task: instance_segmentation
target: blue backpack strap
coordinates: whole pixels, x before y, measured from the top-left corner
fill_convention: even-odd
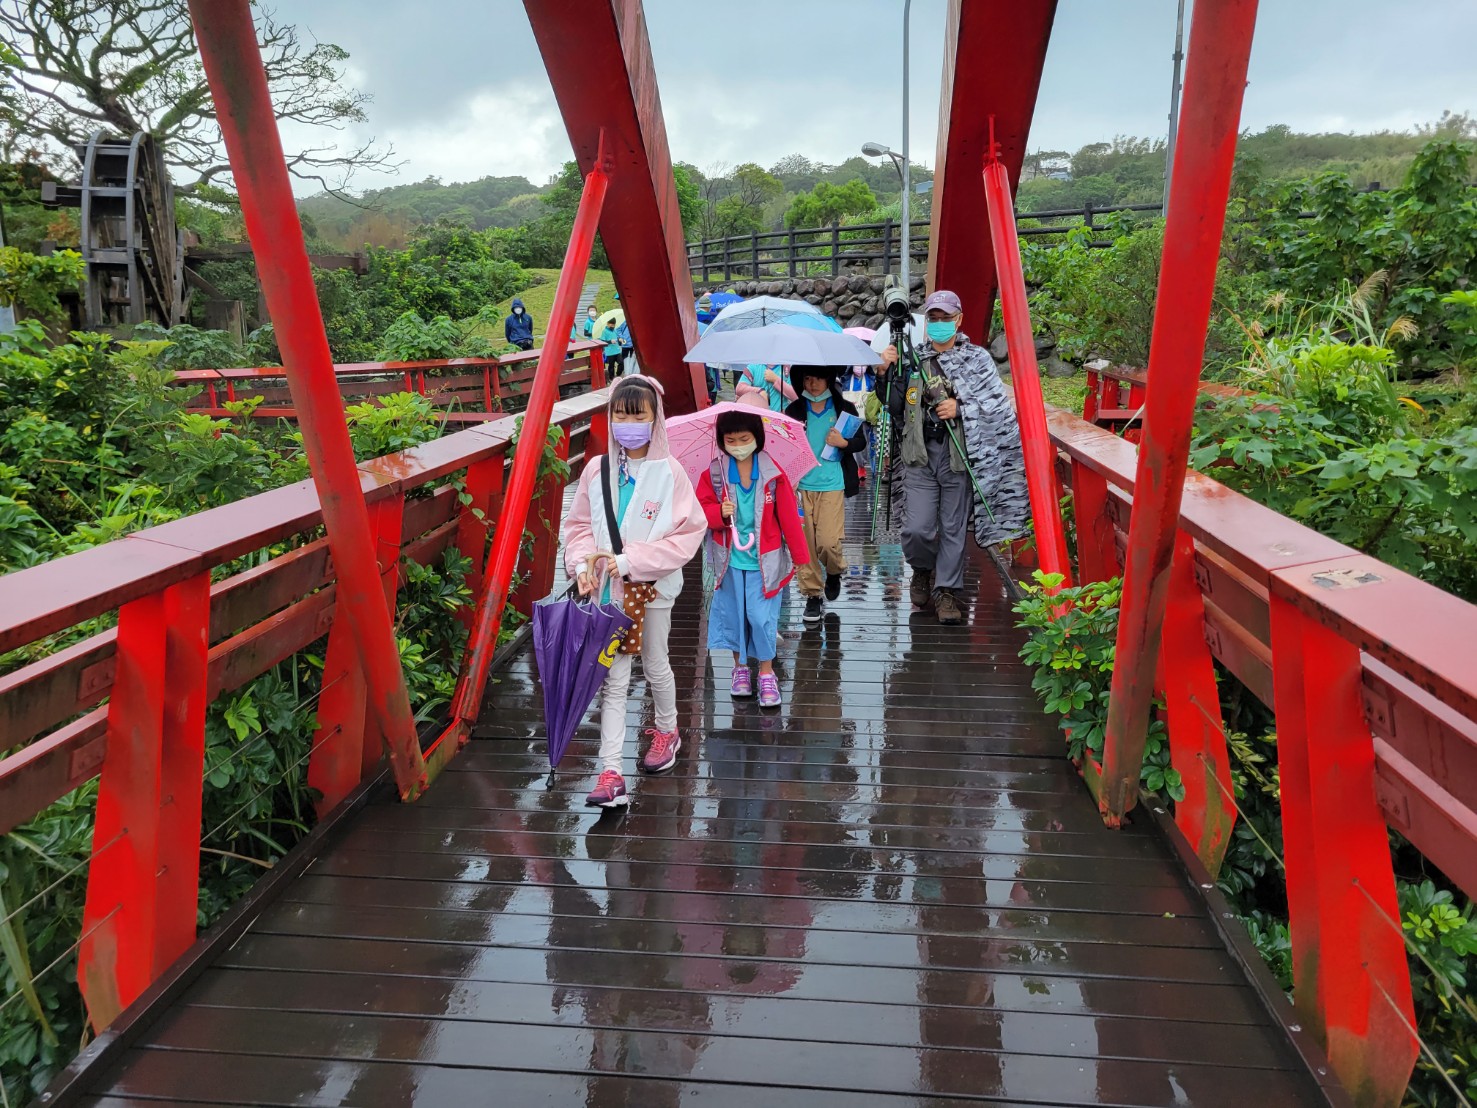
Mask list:
[[[710,463],[709,472],[709,476],[715,495],[721,503],[723,498],[723,491],[720,467],[722,463],[720,459],[715,459]]]

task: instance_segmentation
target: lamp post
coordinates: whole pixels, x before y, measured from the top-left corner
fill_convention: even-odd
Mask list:
[[[1178,0],[1178,6],[1173,63],[1173,70],[1162,206],[1162,216],[1167,219],[1170,200],[1170,184],[1176,144],[1181,90],[1181,67],[1184,56],[1183,43],[1185,0]]]
[[[911,297],[910,274],[910,199],[911,191],[909,149],[909,36],[911,0],[904,0],[902,47],[902,149],[901,155],[880,144],[868,143],[863,146],[862,154],[872,157],[886,155],[892,157],[899,170],[902,183],[901,216],[902,227],[900,273],[903,290]]]
[[[881,144],[868,142],[861,149],[864,156],[875,157],[887,156],[891,158],[902,182],[900,282],[904,290],[911,294],[909,283],[910,276],[910,241],[909,178],[905,157]]]

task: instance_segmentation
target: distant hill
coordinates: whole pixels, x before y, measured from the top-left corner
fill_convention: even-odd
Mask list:
[[[300,212],[311,222],[321,243],[349,251],[361,250],[366,244],[401,247],[408,232],[416,226],[444,219],[481,230],[491,227],[514,227],[534,221],[547,213],[539,194],[545,191],[522,176],[486,177],[471,182],[446,184],[434,176],[419,182],[366,191],[356,204],[325,192],[298,202]]]
[[[1237,143],[1236,186],[1243,191],[1258,182],[1288,180],[1332,172],[1345,173],[1356,188],[1399,185],[1417,152],[1432,139],[1477,139],[1477,119],[1468,114],[1447,112],[1437,121],[1406,132],[1384,131],[1366,134],[1296,132],[1286,125],[1272,125],[1259,132],[1244,132]],[[1079,208],[1089,201],[1096,205],[1146,203],[1162,199],[1165,158],[1165,141],[1119,136],[1112,141],[1087,144],[1075,152],[1037,149],[1027,155],[1018,196],[1019,207],[1026,211]]]
[[[327,250],[361,251],[366,245],[402,248],[415,228],[442,219],[477,229],[527,227],[553,215],[572,218],[580,181],[572,163],[542,187],[521,176],[488,176],[475,181],[446,184],[437,177],[367,192],[355,204],[325,193],[299,202],[310,238]],[[1477,139],[1477,117],[1448,111],[1439,121],[1404,132],[1304,134],[1281,124],[1241,135],[1237,155],[1237,187],[1248,188],[1257,181],[1311,176],[1328,171],[1347,173],[1356,187],[1398,184],[1418,150],[1433,138]],[[870,219],[893,213],[901,191],[891,159],[853,157],[838,165],[823,164],[798,153],[783,157],[766,171],[756,166],[711,166],[706,170],[681,162],[694,191],[702,226],[688,226],[689,237],[701,237],[723,205],[745,202],[753,230],[778,228],[795,197],[824,181],[838,187],[858,178],[866,183],[879,202]],[[1076,151],[1038,149],[1028,152],[1017,203],[1024,211],[1157,201],[1163,196],[1164,140],[1118,136],[1110,142],[1089,143]],[[931,182],[933,173],[922,165],[913,166],[914,183]],[[919,197],[918,214],[926,214],[928,197]]]

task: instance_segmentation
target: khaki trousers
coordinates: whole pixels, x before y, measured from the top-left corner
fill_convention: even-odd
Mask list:
[[[797,577],[800,590],[805,597],[822,596],[826,574],[842,575],[848,570],[843,545],[845,526],[845,491],[812,491],[800,490],[798,494],[803,515],[802,522],[809,549],[810,562],[798,568]]]

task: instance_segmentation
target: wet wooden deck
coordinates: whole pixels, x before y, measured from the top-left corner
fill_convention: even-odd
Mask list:
[[[629,756],[630,814],[604,817],[582,805],[594,774],[594,727],[588,723],[548,791],[539,688],[527,655],[501,674],[473,743],[418,805],[377,800],[331,837],[309,869],[264,906],[247,931],[144,1024],[128,1051],[87,1079],[85,1103],[111,1107],[154,1101],[294,1105],[942,1105],[978,1101],[1062,1105],[1297,1105],[1326,1098],[1223,939],[1210,908],[1151,821],[1117,834],[1104,830],[1030,689],[1003,584],[983,557],[972,572],[972,620],[956,629],[908,613],[905,572],[897,545],[855,545],[856,572],[821,624],[805,626],[792,593],[780,661],[785,707],[775,714],[728,699],[729,660],[707,657],[699,568],[677,608],[672,644],[686,745],[670,775],[640,779]],[[632,725],[649,726],[649,707],[633,700]]]

